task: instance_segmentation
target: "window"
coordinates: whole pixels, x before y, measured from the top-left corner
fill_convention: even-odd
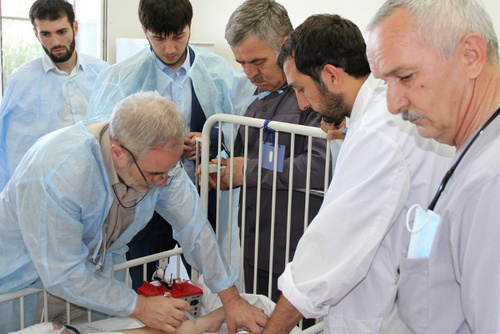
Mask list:
[[[18,67],[28,61],[40,56],[44,53],[33,31],[33,27],[29,19],[29,10],[34,0],[0,0],[0,6],[1,20],[0,24],[1,42],[1,68],[2,76],[0,86],[3,92],[11,73]],[[74,6],[75,18],[78,22],[79,26],[79,32],[76,39],[76,47],[79,52],[97,57],[102,59],[102,0],[68,0]]]
[[[103,27],[103,17],[102,4],[103,0],[74,0],[75,19],[78,21],[79,27],[79,31],[76,42],[78,52],[93,56],[97,58],[103,59]]]
[[[1,3],[1,12],[2,16],[1,20],[2,72],[2,91],[6,84],[9,77],[13,70],[22,64],[41,55],[43,51],[38,42],[35,36],[30,22],[28,17],[29,9],[33,1],[11,0],[3,0]]]

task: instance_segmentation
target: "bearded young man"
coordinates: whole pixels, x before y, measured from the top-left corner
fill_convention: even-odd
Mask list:
[[[2,101],[0,117],[0,191],[4,188],[25,153],[39,137],[57,129],[74,124],[84,118],[93,85],[99,72],[108,67],[107,63],[93,57],[77,53],[75,39],[78,33],[78,24],[71,4],[63,0],[38,0],[33,3],[29,14],[35,34],[46,54],[22,65],[10,76]]]
[[[453,148],[420,137],[415,128],[387,111],[385,84],[371,74],[366,52],[366,45],[360,30],[353,22],[339,15],[313,15],[294,30],[282,49],[280,56],[289,85],[294,88],[300,108],[314,110],[332,123],[331,129],[348,117],[347,133],[338,156],[333,178],[320,210],[300,239],[292,262],[288,264],[277,283],[282,295],[263,333],[287,333],[302,317],[325,318],[325,333],[409,333],[408,329],[397,316],[396,294],[401,256],[405,255],[410,233],[405,224],[407,214],[413,204],[424,205],[431,198],[453,155]]]

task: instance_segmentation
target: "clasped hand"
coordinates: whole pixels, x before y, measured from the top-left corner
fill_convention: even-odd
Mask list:
[[[176,332],[176,328],[180,327],[187,317],[182,310],[190,312],[191,308],[188,302],[182,299],[168,298],[161,296],[146,297],[139,295],[138,296],[135,309],[131,316],[137,319],[147,326],[161,330],[169,334],[172,334]]]
[[[346,135],[344,131],[346,127],[346,118],[344,118],[339,124],[333,123],[328,123],[323,120],[321,122],[321,128],[326,134],[327,132],[326,139],[329,140],[344,139]]]
[[[243,173],[244,157],[226,158],[220,158],[220,165],[226,167],[219,170],[220,176],[220,190],[228,190],[232,184],[232,188],[239,187],[243,185]],[[208,178],[210,187],[216,189],[217,187],[217,173],[210,173]],[[197,170],[198,178],[201,182],[201,164]],[[218,159],[213,159],[210,164],[218,165]],[[231,185],[231,171],[233,171],[232,174],[233,177]]]

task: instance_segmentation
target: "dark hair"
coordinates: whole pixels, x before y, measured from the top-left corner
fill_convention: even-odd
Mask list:
[[[358,27],[352,22],[337,15],[322,14],[311,16],[294,30],[284,44],[279,56],[278,61],[279,65],[283,68],[283,64],[288,58],[293,57],[298,71],[309,76],[317,82],[320,82],[321,71],[326,64],[330,64],[342,69],[348,74],[357,78],[364,77],[370,73],[369,64],[366,55],[366,45],[363,37]]]
[[[75,15],[73,10],[73,6],[65,0],[36,0],[32,5],[29,12],[29,17],[32,24],[36,29],[35,19],[41,20],[45,20],[54,21],[66,16],[71,26],[72,26],[75,19]]]
[[[191,3],[187,0],[140,0],[138,12],[140,22],[145,29],[158,34],[167,36],[171,34],[176,34],[181,33],[186,26],[191,24],[193,12]]]

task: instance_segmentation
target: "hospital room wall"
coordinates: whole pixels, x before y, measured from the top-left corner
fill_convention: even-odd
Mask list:
[[[238,72],[241,68],[234,60],[232,53],[224,37],[225,26],[231,14],[244,0],[191,0],[194,13],[193,17],[191,41],[204,42],[211,42],[214,46],[214,51],[228,60]],[[338,14],[351,20],[358,25],[363,33],[371,18],[379,7],[383,4],[384,0],[277,0],[287,9],[294,28],[312,14],[327,13],[333,13]],[[137,11],[139,0],[108,0],[108,55],[107,59],[111,64],[116,62],[116,38],[145,38],[139,22]],[[492,17],[496,17],[495,13],[500,13],[500,0],[482,0],[487,11]],[[496,33],[500,38],[500,20],[494,20]]]

